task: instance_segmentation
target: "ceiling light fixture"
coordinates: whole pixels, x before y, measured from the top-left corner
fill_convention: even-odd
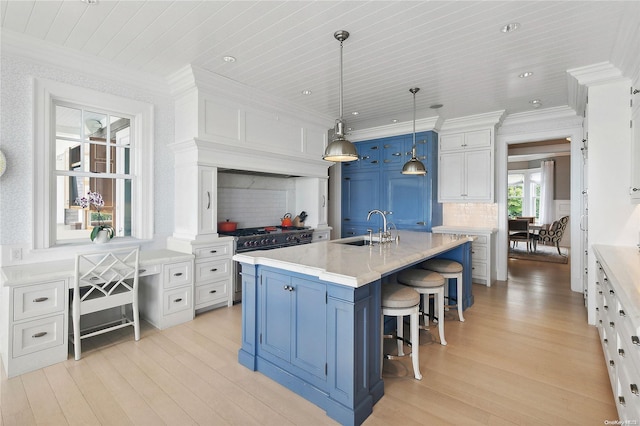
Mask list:
[[[510,23],[505,25],[501,28],[501,32],[505,33],[509,33],[514,31],[518,29],[520,26],[520,24],[516,22],[512,23]]]
[[[89,5],[94,5],[98,3],[98,0],[80,0],[83,2]]]
[[[236,61],[236,58],[232,56],[224,56],[223,59],[225,62],[232,63]]]
[[[416,132],[415,128],[416,116],[416,109],[415,94],[421,89],[417,88],[412,88],[408,90],[413,94],[413,135],[412,158],[404,165],[401,173],[409,175],[425,175],[427,172],[425,167],[423,163],[419,161],[416,157]]]
[[[528,72],[524,72],[520,74],[519,75],[520,78],[527,78],[533,75],[533,72],[526,71]]]
[[[312,93],[312,91],[310,90],[303,90],[301,93],[304,95],[311,95]]]
[[[358,155],[355,145],[346,139],[344,134],[345,122],[343,118],[343,57],[342,53],[343,47],[343,41],[349,37],[349,33],[344,30],[340,30],[334,33],[334,37],[340,42],[340,87],[339,91],[340,105],[339,111],[340,115],[335,124],[335,132],[333,140],[326,148],[323,158],[324,160],[336,162],[344,162],[358,160]]]
[[[538,108],[542,106],[542,103],[540,99],[535,99],[530,101],[534,108]]]

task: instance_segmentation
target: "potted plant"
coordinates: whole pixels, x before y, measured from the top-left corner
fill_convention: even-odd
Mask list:
[[[98,224],[93,227],[90,236],[91,241],[94,241],[98,243],[105,243],[114,237],[115,231],[112,226],[104,223],[104,219],[101,210],[104,206],[104,201],[102,195],[97,192],[93,192],[89,190],[86,196],[80,197],[76,199],[76,204],[84,208],[90,208],[92,204],[96,211],[96,217]]]

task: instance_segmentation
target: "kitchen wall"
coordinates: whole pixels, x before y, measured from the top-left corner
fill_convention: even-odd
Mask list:
[[[295,181],[291,178],[283,178],[260,175],[249,175],[218,172],[218,221],[221,222],[227,219],[238,223],[238,228],[279,225],[284,214],[290,212],[294,218],[299,212],[292,211],[295,205]]]
[[[485,228],[498,228],[498,205],[494,203],[443,203],[443,225],[448,226],[459,226]]]
[[[35,61],[2,53],[0,57],[2,65],[2,82],[0,93],[2,112],[0,123],[1,147],[7,159],[7,169],[0,181],[0,232],[1,264],[7,264],[9,248],[23,248],[23,257],[28,257],[32,239],[32,210],[38,207],[37,200],[33,200],[33,104],[34,100],[33,85],[34,77],[57,81],[148,103],[154,104],[154,151],[150,154],[154,156],[154,207],[155,239],[150,243],[164,246],[165,238],[173,232],[174,177],[173,168],[173,155],[166,146],[174,140],[174,110],[173,101],[169,95],[142,89],[134,84],[104,78],[104,72],[87,66],[82,70],[52,66],[43,61]]]

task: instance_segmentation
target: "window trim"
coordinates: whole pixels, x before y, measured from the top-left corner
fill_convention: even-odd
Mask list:
[[[507,173],[507,177],[511,174],[522,174],[524,175],[522,203],[523,209],[522,216],[535,216],[535,204],[534,200],[535,196],[532,196],[531,191],[531,182],[532,184],[531,176],[532,174],[542,172],[540,167],[534,168],[524,169],[509,169]],[[509,197],[507,195],[507,202]],[[507,188],[509,185],[507,182]],[[534,211],[529,211],[532,209]]]
[[[67,84],[34,77],[34,128],[33,159],[34,171],[32,209],[32,242],[35,249],[51,248],[56,246],[55,228],[53,224],[54,218],[56,182],[52,174],[55,168],[54,158],[52,154],[55,131],[52,125],[54,99],[94,108],[116,111],[132,116],[135,145],[132,152],[135,176],[132,182],[132,237],[138,239],[153,239],[154,224],[153,205],[154,200],[153,181],[153,156],[154,126],[153,105],[135,100]]]

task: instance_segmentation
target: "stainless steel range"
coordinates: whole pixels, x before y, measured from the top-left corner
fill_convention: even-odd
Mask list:
[[[312,242],[313,230],[308,227],[288,227],[284,228],[280,226],[264,226],[266,227],[246,228],[238,229],[234,231],[224,232],[219,232],[219,234],[234,237],[235,241],[234,253],[240,253],[259,250],[267,250],[298,245],[307,244]],[[241,272],[239,263],[234,262],[234,277],[233,281],[234,297],[234,302],[240,302],[242,297],[242,282],[240,276]]]

